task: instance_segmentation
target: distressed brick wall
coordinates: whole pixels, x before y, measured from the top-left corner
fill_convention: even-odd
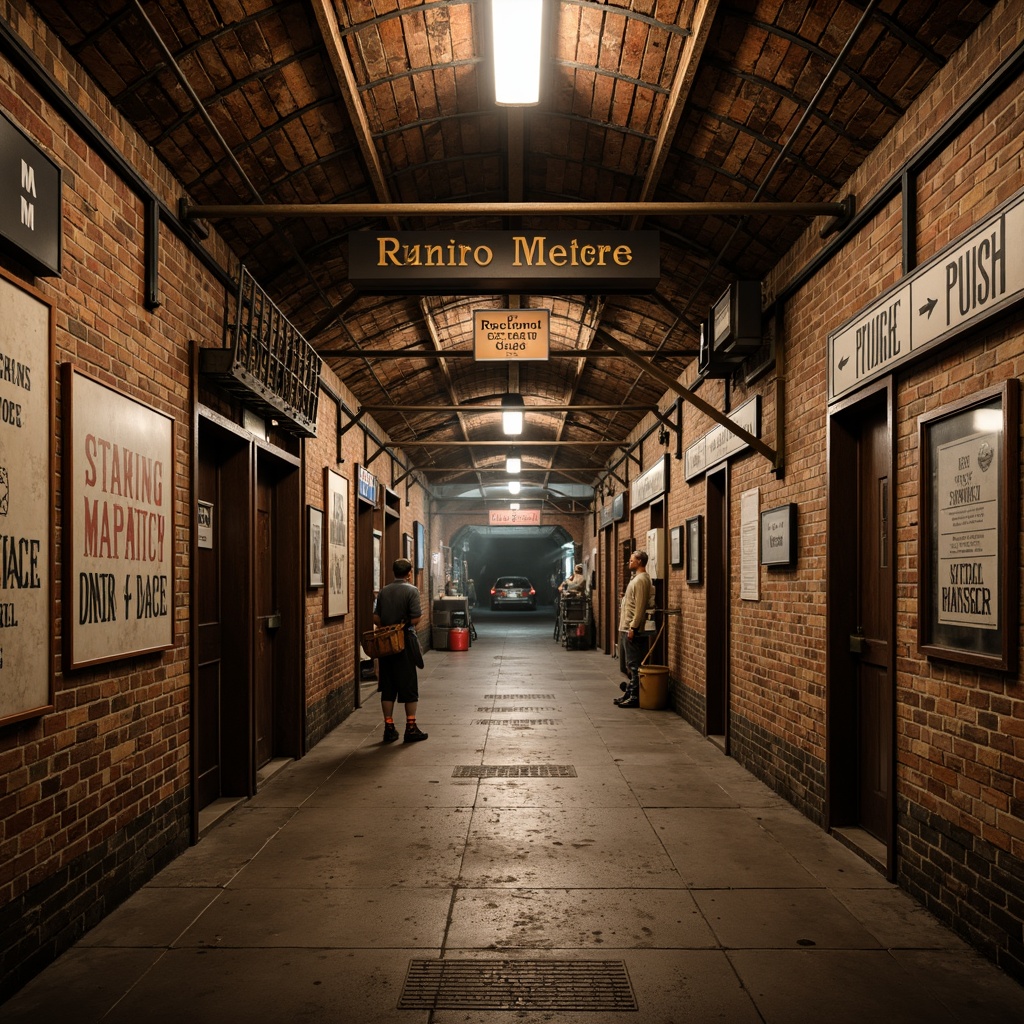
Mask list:
[[[785,303],[782,322],[783,364],[749,386],[710,380],[700,383],[699,396],[719,409],[735,409],[754,393],[763,397],[763,441],[785,446],[785,475],[776,480],[765,458],[750,452],[732,458],[728,470],[730,580],[729,645],[730,754],[816,822],[826,824],[826,545],[844,543],[827,535],[827,475],[845,469],[827,464],[826,336],[903,277],[902,205],[894,198]],[[1024,691],[1020,671],[1007,675],[922,656],[917,651],[919,472],[918,417],[1003,380],[1024,378],[1024,319],[1019,308],[960,336],[923,361],[900,369],[896,377],[896,727],[897,881],[924,905],[1018,979],[1024,978]],[[915,187],[917,218],[910,266],[924,262],[981,220],[1024,185],[1024,83],[1019,78],[926,167]],[[992,75],[1024,39],[1024,8],[1004,1],[842,190],[856,195],[862,208]],[[699,729],[705,728],[705,663],[708,633],[723,626],[706,618],[706,587],[687,587],[684,570],[673,569],[667,601],[683,610],[679,629],[668,641],[673,707]],[[740,495],[757,486],[761,510],[794,501],[798,507],[798,560],[796,570],[759,570],[759,601],[739,600]],[[823,246],[816,222],[764,282],[769,299],[780,292]],[[674,527],[707,510],[704,478],[687,484],[675,463],[667,526]],[[684,408],[684,445],[691,444],[713,424],[688,404]],[[774,430],[777,388],[785,395],[784,434]],[[1024,519],[1019,507],[1009,516],[1018,532]],[[1020,564],[1012,567],[1020,602]],[[693,384],[694,366],[680,380]]]
[[[306,589],[306,744],[308,750],[349,715],[355,707],[357,637],[354,597],[350,590],[350,612],[344,616],[328,619],[325,614],[325,590]],[[317,437],[306,441],[304,449],[306,504],[325,510],[324,469],[329,468],[341,474],[348,482],[349,500],[348,537],[351,578],[356,558],[372,558],[372,552],[358,552],[355,538],[356,466],[364,457],[362,433],[351,429],[342,436],[340,462],[337,444],[338,405],[323,389],[319,403]],[[400,531],[412,535],[414,521],[427,522],[426,493],[415,481],[408,489],[408,507],[405,503],[405,487],[400,505]],[[339,378],[325,365],[320,376],[351,412],[359,405]],[[385,475],[381,485],[390,484],[390,459],[389,455],[375,462],[371,471]],[[368,417],[364,423],[379,438],[384,432]],[[426,647],[428,633],[421,622],[421,641]],[[418,581],[425,600],[425,572]],[[386,576],[390,579],[390,566],[385,566]]]
[[[55,558],[54,712],[0,729],[0,927],[3,967],[1,1000],[187,846],[189,835],[189,767],[190,575],[188,561],[192,459],[189,365],[192,338],[208,343],[219,341],[224,292],[174,234],[161,226],[159,264],[162,305],[153,312],[144,307],[143,208],[138,198],[0,57],[0,108],[61,167],[63,175],[63,271],[61,277],[36,278],[12,256],[4,256],[0,264],[16,279],[36,288],[54,304],[56,363],[70,361],[103,382],[175,419],[174,649],[66,673],[62,663],[61,461],[64,406],[56,366],[50,382],[56,398]],[[7,4],[4,15],[105,136],[132,158],[149,187],[171,208],[181,190],[119,120],[22,4]]]

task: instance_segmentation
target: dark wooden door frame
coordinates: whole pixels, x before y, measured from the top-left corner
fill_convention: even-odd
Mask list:
[[[729,754],[729,632],[730,614],[729,509],[729,471],[726,465],[708,473],[705,479],[705,521],[705,711],[704,732],[706,736],[721,736],[724,753]]]
[[[886,639],[889,651],[895,652],[896,566],[896,509],[895,381],[887,376],[828,409],[827,428],[826,681],[826,725],[825,808],[826,828],[836,828],[858,824],[856,761],[858,754],[857,741],[856,664],[851,653],[851,637],[858,625],[857,591],[848,582],[857,576],[857,546],[849,542],[858,529],[858,473],[850,471],[857,458],[861,436],[860,423],[867,408],[884,406],[888,435],[888,451],[885,458],[889,473],[886,514],[888,521],[887,556],[893,569],[888,592],[878,596],[890,606]],[[889,722],[888,777],[889,806],[886,813],[886,876],[893,881],[896,870],[896,662],[893,654],[890,664],[891,717]]]

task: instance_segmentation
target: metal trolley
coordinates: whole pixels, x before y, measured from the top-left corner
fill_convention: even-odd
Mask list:
[[[571,650],[589,648],[590,634],[591,611],[589,597],[584,593],[572,592],[561,595],[559,614],[560,628],[558,638],[566,649]]]

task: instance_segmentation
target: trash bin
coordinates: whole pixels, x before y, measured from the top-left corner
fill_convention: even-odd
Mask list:
[[[464,651],[469,649],[469,629],[464,627],[452,627],[448,633],[448,650],[453,651]]]
[[[640,709],[664,710],[668,705],[668,685],[669,671],[668,666],[660,665],[640,665],[639,670],[639,680],[640,684],[639,703]]]

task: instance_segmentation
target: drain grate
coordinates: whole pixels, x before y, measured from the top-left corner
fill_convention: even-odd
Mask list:
[[[577,774],[575,767],[571,765],[542,764],[521,765],[468,765],[456,766],[453,772],[454,778],[518,778],[522,777],[535,778],[576,778]]]
[[[555,700],[555,694],[485,694],[483,699],[494,700],[524,700],[528,701]]]
[[[548,718],[542,718],[540,719],[482,719],[472,720],[472,724],[501,725],[509,726],[515,728],[524,728],[536,725],[551,725],[558,724],[560,720]]]
[[[483,960],[412,960],[410,964],[404,988],[398,1003],[399,1009],[490,1009],[501,1010],[634,1011],[639,1009],[623,961]]]
[[[479,712],[521,713],[555,710],[555,707],[539,706],[522,706],[502,707],[498,708],[489,706],[481,706],[476,709]]]

